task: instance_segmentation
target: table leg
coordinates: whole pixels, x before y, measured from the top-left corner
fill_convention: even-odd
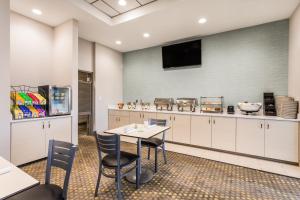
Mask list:
[[[137,152],[138,158],[139,156],[137,163],[138,161],[138,166],[140,166],[136,169],[138,170],[134,170],[131,172],[126,176],[126,180],[132,183],[136,183],[136,179],[138,176],[140,180],[138,180],[139,184],[137,184],[137,189],[138,189],[140,184],[144,184],[148,182],[152,179],[154,174],[152,170],[144,167],[145,168],[142,168],[141,163],[142,156],[141,151],[141,140],[142,139],[138,138],[137,143]],[[139,173],[139,177],[138,175]]]

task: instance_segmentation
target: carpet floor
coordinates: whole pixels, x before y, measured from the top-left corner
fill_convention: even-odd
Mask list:
[[[168,164],[164,164],[161,151],[159,154],[159,170],[151,181],[143,186],[137,191],[134,185],[122,179],[122,187],[124,199],[146,199],[161,200],[176,199],[185,200],[208,199],[289,199],[300,200],[300,179],[292,178],[264,172],[228,164],[171,152],[167,152]],[[72,171],[68,193],[68,199],[89,200],[87,199],[99,199],[108,200],[116,198],[114,180],[106,177],[102,177],[98,197],[94,198],[94,193],[98,169],[98,156],[94,137],[88,136],[79,136],[79,149],[76,155]],[[46,160],[36,162],[22,167],[22,169],[34,177],[42,183],[44,182]],[[63,184],[64,172],[59,169],[53,169],[52,174],[52,182],[61,185]],[[143,152],[142,166],[153,167],[153,155],[149,162],[146,158],[146,148]],[[121,149],[131,152],[136,152],[136,146],[132,144],[122,143]]]

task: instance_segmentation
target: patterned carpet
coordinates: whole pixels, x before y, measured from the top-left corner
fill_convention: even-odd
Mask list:
[[[146,199],[161,200],[176,199],[185,200],[208,199],[293,199],[300,199],[300,180],[236,166],[195,157],[175,153],[171,152],[167,152],[168,160],[168,164],[164,166],[161,152],[159,152],[159,171],[151,182],[142,186],[139,190],[135,190],[135,185],[123,180],[122,184],[124,199]],[[69,191],[69,199],[76,199],[81,200],[94,199],[93,195],[95,186],[98,168],[98,158],[94,138],[89,136],[80,136],[79,143],[79,150],[76,155],[70,182]],[[115,185],[113,179],[102,177],[101,182],[98,199],[102,199],[106,200],[115,199]],[[22,167],[25,171],[43,183],[44,182],[45,166],[46,160]],[[52,179],[54,183],[62,185],[64,173],[58,169],[54,169]],[[136,153],[136,146],[130,144],[124,143],[121,148]],[[143,152],[144,156],[142,162],[143,166],[151,167],[153,160],[148,161],[146,158],[146,148]]]

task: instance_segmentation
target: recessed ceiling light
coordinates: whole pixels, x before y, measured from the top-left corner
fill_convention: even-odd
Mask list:
[[[207,20],[206,18],[200,18],[198,21],[198,23],[203,24],[204,24],[208,21]]]
[[[123,43],[119,40],[118,39],[115,43],[118,45],[121,45]]]
[[[119,0],[118,3],[118,4],[122,6],[126,6],[127,5],[127,1],[125,0]]]
[[[144,33],[143,36],[145,38],[149,38],[150,36],[150,34],[148,33]]]
[[[42,15],[42,11],[38,9],[32,9],[32,13],[36,14],[37,15]]]

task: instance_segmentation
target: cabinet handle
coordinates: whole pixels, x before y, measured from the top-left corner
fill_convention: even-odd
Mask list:
[[[52,123],[48,122],[48,128],[51,128],[51,124]]]
[[[270,125],[268,123],[267,125],[267,129],[270,129]]]
[[[175,115],[173,118],[174,122],[176,118],[175,119]]]
[[[140,112],[139,116],[140,114],[140,119],[142,117]]]
[[[211,124],[211,120],[209,119],[208,123],[209,121],[209,124]]]
[[[143,119],[144,117],[144,112],[143,114]]]
[[[45,126],[44,121],[42,127],[44,130]]]
[[[213,123],[214,125],[216,123],[214,118]]]
[[[170,115],[170,122],[172,120]]]

